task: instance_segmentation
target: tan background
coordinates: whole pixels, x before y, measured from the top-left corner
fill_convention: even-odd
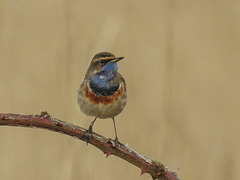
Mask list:
[[[127,142],[129,146],[149,157],[159,160],[172,170],[177,170],[180,177],[185,180],[222,179],[239,179],[240,159],[240,93],[240,1],[204,1],[143,0],[133,1],[125,0],[119,1],[103,0],[77,0],[30,1],[24,0],[0,0],[0,111],[5,112],[27,114],[38,114],[45,109],[54,117],[82,126],[86,128],[92,119],[81,113],[76,102],[76,94],[90,61],[94,54],[103,51],[109,51],[118,56],[125,56],[125,60],[120,63],[121,71],[125,78],[128,86],[128,105],[121,115],[116,118],[118,131],[121,142]],[[106,159],[104,155],[97,149],[73,138],[44,130],[8,127],[0,127],[0,180],[77,180],[84,179],[89,180],[152,179],[146,174],[140,176],[140,170],[126,162],[113,156]],[[111,119],[97,122],[94,130],[108,137],[115,137]]]

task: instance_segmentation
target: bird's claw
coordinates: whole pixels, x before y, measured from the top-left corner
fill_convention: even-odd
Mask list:
[[[92,131],[92,127],[90,126],[88,130],[87,129],[83,135],[83,138],[86,140],[87,146],[89,142],[91,137],[92,137],[93,132]]]
[[[120,145],[120,141],[119,143],[117,136],[114,141],[115,145],[115,147],[117,150]]]

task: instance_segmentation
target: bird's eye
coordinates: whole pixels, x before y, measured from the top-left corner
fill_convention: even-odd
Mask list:
[[[100,62],[101,64],[105,64],[106,61],[105,60],[101,60]]]

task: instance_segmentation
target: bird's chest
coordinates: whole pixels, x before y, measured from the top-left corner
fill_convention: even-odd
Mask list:
[[[96,75],[88,81],[87,85],[91,91],[97,95],[102,96],[110,96],[114,94],[118,91],[119,87],[119,82],[116,83],[114,80],[115,80],[115,76],[112,76],[115,74],[107,73],[109,74],[103,73]]]
[[[90,116],[94,116],[103,119],[107,118],[114,117],[120,113],[122,111],[126,104],[126,94],[124,91],[124,87],[121,85],[119,85],[119,88],[116,93],[110,96],[106,96],[98,95],[91,90],[90,87],[86,84],[83,88],[83,94],[78,97],[79,104],[82,111],[86,114]]]
[[[116,101],[118,101],[120,97],[123,93],[124,89],[120,84],[115,85],[103,86],[105,87],[98,86],[90,81],[86,84],[85,89],[85,95],[89,100],[90,101],[95,104],[103,104],[105,105],[113,103]]]
[[[97,84],[92,81],[89,81],[88,86],[90,90],[94,93],[99,96],[103,96],[106,97],[111,96],[117,92],[119,88],[119,84],[115,85],[111,85],[111,84],[107,82],[103,82],[101,86]]]

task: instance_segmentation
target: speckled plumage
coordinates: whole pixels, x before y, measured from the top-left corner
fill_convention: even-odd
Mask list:
[[[116,57],[112,54],[108,52],[103,52],[95,55],[93,58],[85,76],[85,78],[78,91],[78,103],[80,108],[82,112],[89,116],[93,116],[95,117],[94,121],[90,124],[89,130],[91,130],[94,122],[95,122],[96,118],[104,119],[108,118],[112,118],[115,126],[114,117],[122,112],[127,102],[126,85],[124,80],[122,76],[118,71],[119,67],[117,62],[124,58],[122,57]],[[115,132],[116,134],[116,127]],[[117,140],[117,134],[116,137]]]

